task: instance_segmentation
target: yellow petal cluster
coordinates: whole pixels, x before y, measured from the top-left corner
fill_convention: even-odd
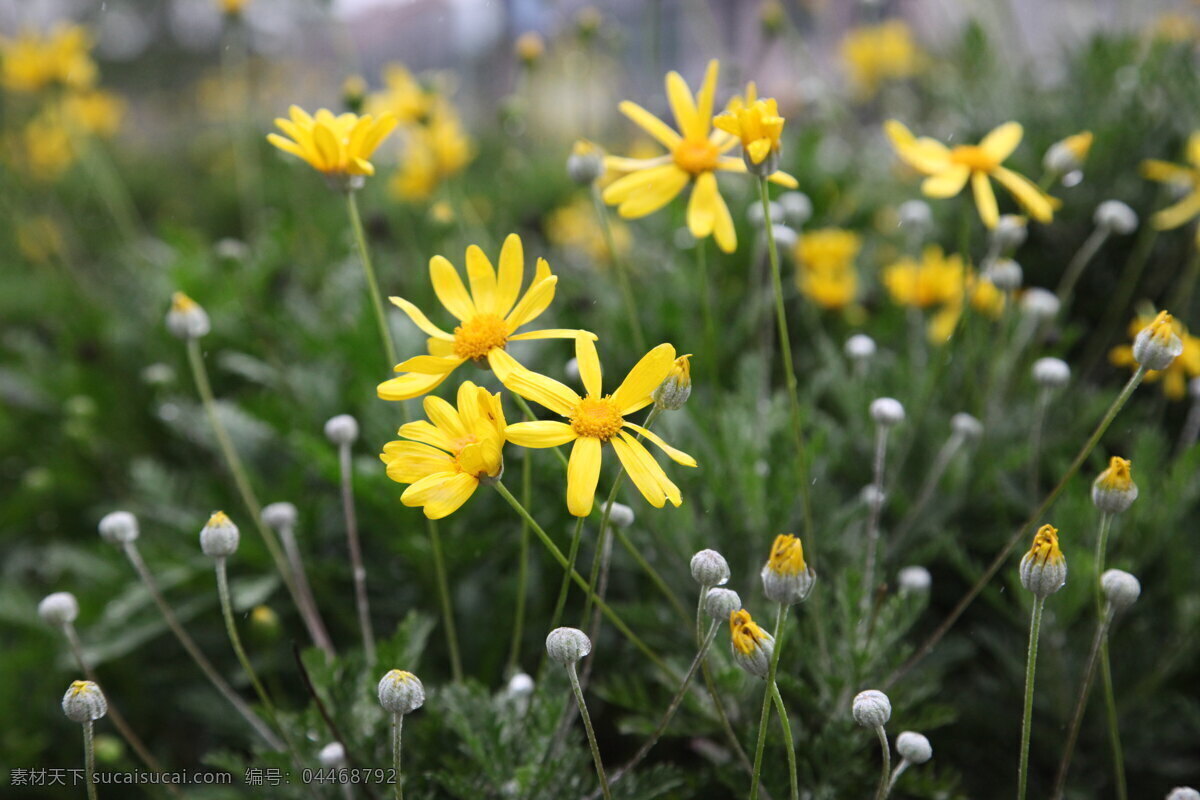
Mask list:
[[[1041,566],[1059,564],[1063,562],[1064,557],[1059,545],[1058,530],[1051,525],[1045,524],[1036,533],[1031,547],[1026,556],[1033,565]]]
[[[882,275],[883,283],[893,301],[898,304],[922,309],[957,301],[962,296],[965,268],[961,256],[956,254],[947,256],[939,245],[928,245],[924,250],[919,261],[910,257],[905,257],[884,268]]]
[[[1131,461],[1114,455],[1110,460],[1109,467],[1100,473],[1095,482],[1098,487],[1107,491],[1127,492],[1134,486],[1131,474]]]
[[[375,169],[369,159],[378,147],[397,125],[397,119],[388,113],[378,118],[371,115],[360,116],[349,112],[337,115],[327,109],[320,109],[312,116],[297,105],[289,107],[289,118],[276,118],[275,123],[287,136],[271,133],[266,137],[274,146],[303,160],[319,172],[332,177],[365,176],[374,175]]]
[[[767,569],[779,576],[791,576],[798,575],[808,569],[804,558],[803,547],[799,538],[791,534],[782,534],[777,536],[773,543],[767,565]]]
[[[1184,399],[1187,395],[1188,379],[1200,376],[1200,338],[1191,335],[1185,325],[1175,317],[1168,315],[1160,329],[1165,333],[1174,333],[1183,343],[1183,352],[1164,370],[1151,370],[1147,372],[1144,381],[1149,382],[1161,380],[1163,393],[1169,400],[1176,401]],[[1133,356],[1132,344],[1114,347],[1109,353],[1109,361],[1116,366],[1136,369],[1137,365]],[[1152,326],[1160,318],[1144,315],[1135,318],[1127,328],[1131,341],[1144,329]]]
[[[755,84],[751,83],[747,91],[748,102],[740,103],[714,118],[713,123],[715,127],[737,138],[753,164],[762,164],[770,156],[779,152],[781,135],[786,121],[779,115],[776,100],[772,98],[760,99],[748,99],[757,95]]]
[[[797,264],[796,283],[801,293],[822,308],[837,310],[845,309],[856,300],[858,289],[858,276],[855,261],[862,247],[862,236],[852,231],[835,228],[825,228],[806,232],[797,243],[795,253]]]
[[[408,126],[403,129],[403,147],[400,165],[389,180],[388,186],[392,196],[405,201],[421,201],[429,198],[445,180],[460,172],[474,157],[474,143],[466,131],[456,110],[445,99],[439,99],[432,106],[428,116],[423,123]]]
[[[751,655],[760,648],[770,635],[754,622],[749,612],[743,609],[731,613],[730,619],[730,630],[733,647],[743,655]]]
[[[1152,225],[1161,230],[1177,228],[1200,216],[1200,130],[1191,134],[1186,145],[1185,164],[1179,165],[1157,160],[1145,160],[1141,166],[1141,173],[1146,179],[1168,184],[1181,190],[1182,198],[1172,205],[1155,213],[1151,218]]]
[[[885,82],[907,79],[918,73],[924,60],[924,55],[915,42],[910,27],[901,20],[891,20],[878,25],[860,27],[850,30],[841,43],[840,54],[855,94],[861,100],[871,99]]]
[[[423,401],[427,419],[404,424],[397,433],[404,439],[387,443],[380,457],[386,465],[388,477],[399,483],[410,484],[401,497],[401,503],[411,507],[420,507],[429,519],[440,519],[454,512],[468,500],[482,481],[498,478],[503,470],[502,450],[505,442],[505,419],[500,397],[466,380],[457,391],[457,408],[441,398],[430,396]]]
[[[91,36],[83,27],[76,25],[60,25],[45,34],[27,31],[14,39],[0,38],[0,83],[6,89],[18,92],[36,92],[57,86],[77,90],[87,89],[94,85],[98,76],[97,67],[90,54],[92,43]]]

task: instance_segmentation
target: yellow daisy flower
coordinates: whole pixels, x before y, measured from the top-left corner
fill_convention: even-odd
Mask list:
[[[720,130],[712,130],[713,108],[719,65],[714,59],[709,64],[701,90],[694,96],[682,77],[674,70],[666,76],[666,90],[678,131],[636,103],[623,100],[619,110],[671,152],[655,158],[638,159],[609,156],[604,159],[607,169],[627,173],[604,189],[603,198],[606,203],[617,206],[619,215],[626,218],[640,218],[661,209],[690,185],[692,189],[687,211],[687,221],[690,232],[697,238],[713,236],[724,253],[736,250],[736,235],[732,217],[720,193],[715,173],[719,171],[746,173],[747,168],[744,160],[726,155],[739,141]],[[769,177],[773,182],[792,188],[799,186],[793,177],[782,172],[776,172]]]
[[[381,399],[399,401],[426,394],[438,386],[459,366],[469,360],[491,368],[503,382],[510,371],[521,365],[505,351],[509,341],[554,338],[573,338],[583,335],[594,338],[594,334],[574,329],[552,329],[515,333],[517,329],[538,317],[553,300],[557,281],[545,259],[539,258],[533,280],[523,296],[520,291],[524,280],[524,254],[520,236],[510,233],[501,250],[498,273],[480,248],[472,244],[465,252],[470,291],[466,288],[454,266],[444,256],[434,255],[429,264],[432,285],[439,301],[461,323],[449,333],[434,325],[416,305],[404,298],[390,297],[391,302],[403,310],[416,325],[430,337],[427,341],[429,354],[413,357],[396,366],[394,370],[405,374],[379,384],[376,391]]]
[[[871,98],[886,81],[908,79],[918,72],[925,57],[914,41],[910,27],[901,20],[891,20],[878,25],[853,28],[847,33],[840,46],[840,54],[845,66],[856,96],[863,100]]]
[[[446,401],[434,396],[425,397],[424,408],[428,419],[406,423],[397,433],[407,441],[393,441],[386,444],[380,458],[385,463],[388,477],[399,483],[410,484],[401,497],[401,503],[411,507],[421,507],[429,519],[440,519],[454,512],[466,502],[482,482],[498,478],[503,470],[502,450],[505,440],[505,421],[500,394],[492,394],[468,380],[460,385],[457,394],[457,409]]]
[[[972,309],[993,320],[999,319],[1006,304],[1005,294],[990,281],[977,275],[969,270],[966,277],[966,291]],[[963,309],[962,290],[955,293],[954,297],[931,317],[927,329],[928,340],[933,344],[940,345],[946,343],[954,332]]]
[[[609,395],[603,395],[601,366],[592,338],[581,336],[576,339],[576,352],[580,375],[586,394],[581,396],[562,383],[522,368],[512,371],[504,381],[508,389],[568,419],[568,423],[553,421],[520,422],[507,426],[506,435],[510,442],[528,448],[547,448],[574,442],[568,466],[567,504],[571,514],[582,517],[591,513],[600,472],[602,446],[609,442],[637,488],[651,505],[661,509],[668,500],[675,506],[681,505],[681,493],[644,446],[624,429],[632,430],[655,444],[673,460],[685,466],[696,467],[693,457],[670,446],[654,433],[627,420],[626,416],[649,405],[654,391],[675,367],[675,348],[669,344],[661,344],[650,351],[633,367],[618,388]]]
[[[893,301],[898,304],[924,309],[932,306],[955,301],[961,296],[964,270],[963,259],[958,255],[945,255],[941,247],[936,245],[929,245],[924,249],[920,262],[907,256],[883,269],[882,281]]]
[[[26,32],[15,39],[0,39],[0,83],[7,89],[19,92],[35,92],[56,85],[76,89],[90,88],[96,82],[98,70],[90,55],[91,35],[81,26],[60,24],[47,34]]]
[[[752,165],[761,165],[772,156],[778,156],[780,149],[780,140],[786,119],[778,114],[777,101],[773,98],[758,99],[756,85],[752,81],[748,86],[745,100],[731,105],[729,109],[713,119],[713,126],[739,139]]]
[[[346,188],[353,188],[355,181],[375,173],[374,166],[368,159],[398,124],[394,115],[385,114],[377,118],[370,115],[360,116],[348,112],[336,116],[327,109],[319,109],[315,115],[310,115],[298,106],[292,105],[289,109],[290,119],[277,118],[274,123],[291,138],[274,133],[267,134],[268,141],[281,150],[301,158],[315,169],[330,178],[350,181]]]
[[[1149,370],[1144,379],[1147,383],[1162,379],[1162,391],[1167,398],[1173,401],[1184,399],[1187,394],[1187,385],[1189,378],[1200,376],[1200,338],[1190,335],[1185,325],[1172,315],[1169,322],[1171,328],[1183,343],[1183,352],[1164,370]],[[1114,366],[1136,369],[1138,365],[1134,359],[1132,345],[1120,345],[1109,351],[1109,360]],[[1135,318],[1127,329],[1132,341],[1141,331],[1157,321],[1158,317],[1145,315]]]
[[[366,111],[379,117],[390,112],[404,125],[425,121],[437,97],[435,92],[427,90],[404,64],[393,62],[384,66],[382,75],[383,85],[382,89],[369,95],[365,102]]]
[[[1151,219],[1152,225],[1161,230],[1172,229],[1183,225],[1200,215],[1200,130],[1190,134],[1186,148],[1186,165],[1179,165],[1157,160],[1147,160],[1142,163],[1141,172],[1144,178],[1180,187],[1185,191],[1184,196],[1177,203],[1154,214]]]
[[[858,277],[854,262],[862,247],[862,237],[853,231],[836,228],[823,228],[805,233],[798,241],[794,252],[798,267],[795,277],[797,288],[807,297],[822,308],[833,310],[843,309],[852,304],[857,297],[858,287]]]
[[[398,199],[408,201],[426,200],[443,181],[462,170],[470,161],[474,154],[474,143],[467,134],[455,109],[445,100],[436,102],[425,124],[411,127],[405,131],[403,154],[400,166],[389,180],[389,191]]]
[[[1031,180],[1001,165],[1017,148],[1023,136],[1023,127],[1017,122],[1008,122],[994,129],[977,145],[961,145],[951,148],[929,137],[916,138],[904,125],[895,120],[889,120],[884,127],[899,157],[913,168],[927,176],[922,185],[922,191],[927,197],[946,198],[957,196],[970,180],[978,212],[986,227],[994,228],[999,218],[997,199],[988,178],[993,178],[1003,185],[1032,217],[1043,223],[1051,222],[1057,201],[1043,192]]]

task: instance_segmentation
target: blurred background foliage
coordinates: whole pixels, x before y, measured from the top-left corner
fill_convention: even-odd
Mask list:
[[[494,255],[510,230],[561,276],[549,323],[595,331],[609,372],[621,373],[638,358],[588,196],[563,171],[572,140],[583,135],[622,155],[646,146],[614,109],[621,97],[663,111],[662,74],[676,68],[695,86],[708,57],[724,58],[718,104],[752,77],[788,118],[782,162],[813,203],[802,231],[839,227],[858,234],[854,296],[829,308],[787,286],[809,445],[815,536],[806,543],[820,595],[795,613],[779,676],[795,725],[803,788],[817,798],[864,796],[878,771],[874,740],[849,720],[848,697],[885,679],[940,621],[1067,466],[1127,375],[1107,361],[1137,309],[1165,303],[1197,248],[1191,229],[1109,237],[1060,317],[1030,349],[1014,351],[1015,316],[970,314],[949,346],[925,341],[926,313],[894,304],[879,278],[884,267],[922,243],[897,226],[897,205],[920,194],[880,132],[889,117],[943,141],[972,141],[1009,118],[1026,126],[1014,166],[1037,179],[1048,146],[1083,129],[1096,137],[1082,169],[1050,188],[1064,206],[1016,251],[1027,285],[1054,289],[1105,199],[1123,199],[1146,220],[1172,193],[1138,175],[1142,158],[1179,162],[1196,120],[1198,23],[1193,9],[1045,32],[1019,3],[940,15],[933,4],[623,2],[596,10],[565,4],[290,4],[256,0],[232,15],[199,1],[5,9],[0,330],[0,700],[3,767],[79,766],[78,731],[59,713],[58,695],[77,672],[59,634],[37,620],[37,600],[63,589],[80,597],[79,631],[107,690],[163,762],[181,769],[289,765],[255,745],[177,646],[119,552],[94,535],[97,519],[118,507],[140,516],[144,556],[201,647],[249,697],[221,627],[210,564],[195,544],[200,525],[218,507],[250,529],[199,404],[182,346],[162,327],[171,292],[182,289],[205,306],[214,324],[203,345],[220,408],[262,500],[295,502],[310,580],[341,656],[333,666],[307,652],[310,675],[363,764],[388,763],[387,723],[373,699],[376,674],[395,665],[421,675],[430,700],[405,728],[410,797],[577,797],[595,788],[578,725],[550,749],[569,692],[563,675],[538,667],[561,572],[538,548],[531,551],[528,617],[519,666],[538,680],[531,698],[505,692],[520,523],[493,493],[481,493],[442,526],[467,679],[452,684],[423,524],[375,458],[401,420],[374,392],[387,374],[340,197],[262,138],[287,105],[417,104],[413,116],[381,152],[360,201],[383,290],[435,309],[425,263],[437,252],[459,265],[470,242]],[[682,509],[657,512],[625,489],[638,518],[629,533],[688,609],[695,600],[687,559],[704,546],[725,553],[746,606],[767,616],[756,575],[773,537],[801,524],[760,233],[747,218],[755,186],[734,176],[721,184],[738,224],[739,251],[725,256],[706,243],[710,284],[700,281],[681,203],[616,228],[648,336],[694,354],[692,401],[660,422],[665,437],[700,460],[699,471],[670,470],[686,498]],[[1192,401],[1146,384],[1051,511],[1072,570],[1066,589],[1048,601],[1034,719],[1032,793],[1047,796],[1093,631],[1091,550],[1097,519],[1087,488],[1112,453],[1131,457],[1142,498],[1117,521],[1107,563],[1139,575],[1144,595],[1114,630],[1112,652],[1132,797],[1154,798],[1200,776],[1200,670],[1196,447],[1176,448]],[[928,659],[892,687],[893,731],[922,730],[934,742],[934,761],[905,773],[897,797],[986,798],[1007,792],[1015,771],[1029,600],[1017,581],[1015,556]],[[330,738],[303,685],[293,652],[304,632],[257,537],[249,533],[231,564],[236,606],[252,653],[297,737],[314,753]],[[703,695],[694,691],[649,761],[615,790],[621,797],[735,797],[747,786]],[[591,703],[606,760],[614,769],[636,750],[675,690],[607,626],[595,645]],[[872,433],[866,406],[881,395],[898,397],[911,412],[892,440],[875,640],[865,652],[855,644]],[[359,418],[355,482],[381,666],[368,670],[358,645],[333,449],[321,434],[324,420],[341,412]],[[627,621],[681,673],[694,655],[691,628],[618,546],[609,594]],[[7,72],[22,31],[47,30],[53,14],[82,23],[95,39],[96,76],[67,71],[31,88]],[[570,532],[560,465],[547,453],[507,448],[509,486],[533,458],[533,513],[564,549]],[[905,519],[957,411],[983,418],[986,434],[957,455],[932,501],[899,541],[888,537]],[[1111,772],[1099,699],[1093,691],[1067,797],[1112,797]],[[978,266],[987,238],[966,197],[934,202],[930,241]],[[732,666],[722,630],[711,660],[742,747],[752,749],[761,685]],[[1031,465],[1032,359],[1049,354],[1068,360],[1074,379],[1050,404],[1039,464]],[[528,342],[522,362],[565,381],[569,344]],[[864,376],[853,373],[841,344],[858,331],[881,343]],[[132,769],[137,764],[101,722],[101,768]],[[780,797],[787,780],[780,742],[769,741],[765,785]],[[903,566],[924,565],[934,577],[929,593],[896,591]],[[402,354],[424,351],[423,336],[395,313],[392,328]],[[7,797],[78,797],[76,789],[5,787]],[[716,350],[708,348],[700,318],[707,301],[718,324]],[[250,789],[194,788],[189,797],[253,796]],[[1185,323],[1196,320],[1194,304],[1170,309]],[[311,796],[291,785],[269,796]],[[785,247],[786,275],[801,269]]]

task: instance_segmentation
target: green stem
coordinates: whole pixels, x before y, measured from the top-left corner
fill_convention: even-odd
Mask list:
[[[890,747],[884,727],[880,725],[875,728],[881,746],[882,756],[882,765],[881,776],[876,795],[876,800],[885,800],[888,790],[890,767]]]
[[[768,181],[766,177],[759,177],[759,190],[762,207],[775,302],[775,313],[789,397],[791,424],[796,452],[796,462],[804,522],[805,538],[812,550],[815,546],[814,531],[809,493],[809,485],[803,431],[802,416],[785,308],[779,257],[773,231],[770,206]]]
[[[772,695],[772,690],[775,686],[775,680],[779,658],[782,649],[780,639],[783,629],[783,623],[789,608],[785,605],[779,604],[774,634],[774,648],[768,669],[757,737],[755,755],[751,779],[750,800],[756,800],[758,796],[767,729],[769,721]]]
[[[238,660],[250,681],[269,719],[276,728],[280,728],[275,707],[252,665],[245,651],[236,627],[228,584],[225,557],[216,558],[215,567],[218,590],[222,612],[227,633]]]
[[[1066,739],[1055,782],[1054,790],[1050,796],[1054,800],[1061,800],[1065,790],[1065,784],[1083,718],[1101,647],[1105,640],[1108,628],[1112,620],[1112,613],[1109,609],[1098,626],[1089,653],[1080,686],[1080,690]]]
[[[85,756],[85,773],[86,789],[89,800],[97,800],[97,791],[94,780],[95,767],[94,752],[94,738],[93,721],[87,720],[82,724]]]
[[[624,477],[624,470],[623,465],[615,478],[609,494],[602,508],[597,540],[592,561],[589,578],[589,585],[593,587],[599,587],[598,581],[601,565],[604,559],[608,541],[611,508]],[[586,600],[580,624],[581,628],[586,626],[592,610],[592,602],[590,596]]]
[[[639,353],[647,352],[646,341],[638,315],[634,296],[625,262],[617,250],[608,211],[602,200],[599,187],[593,182],[591,189],[591,194],[610,259],[616,273],[618,285],[622,296],[631,330]]]
[[[529,524],[522,518],[519,539],[517,587],[512,638],[506,673],[515,673],[518,664],[526,610],[529,548]],[[522,503],[526,506],[531,505],[532,487],[532,459],[527,450],[522,461]]]
[[[375,640],[371,621],[366,582],[366,571],[362,556],[353,491],[353,468],[350,445],[346,443],[338,446],[340,479],[343,513],[346,526],[348,548],[352,569],[356,607],[364,649],[364,655],[368,664],[374,665],[376,653]],[[301,579],[302,572],[297,569],[297,580]],[[315,601],[310,601],[310,605],[315,606]]]
[[[552,630],[558,627],[563,614],[571,580],[571,574],[575,567],[582,535],[584,517],[578,517],[570,543],[568,555],[568,564],[564,571],[562,582],[553,613],[550,628]],[[525,500],[522,505],[526,505]]]
[[[1103,683],[1109,738],[1113,761],[1114,777],[1118,800],[1127,800],[1128,796],[1122,747],[1119,732],[1116,704],[1108,647],[1107,633],[1101,640],[1100,657],[1101,674]]]
[[[1034,599],[1031,619],[1025,679],[1025,687],[1018,782],[1018,800],[1023,800],[1026,796],[1028,769],[1028,758],[1031,730],[1031,723],[1037,654],[1044,598],[1039,596]]]
[[[351,190],[346,193],[348,213],[355,237],[361,263],[366,279],[374,313],[379,329],[379,333],[390,368],[398,363],[395,346],[387,322],[381,295],[370,256],[365,234],[357,204],[355,192]]]
[[[772,683],[770,689],[781,725],[789,772],[790,800],[799,800],[798,779],[795,749],[788,715],[780,693],[777,684]]]
[[[621,634],[625,637],[654,664],[673,680],[679,680],[679,676],[659,655],[641,640],[611,608],[608,604],[596,596],[590,584],[575,570],[571,569],[570,574],[575,583],[590,596],[595,604]],[[567,558],[544,530],[532,517],[527,510],[502,482],[498,480],[492,485],[517,513],[529,523],[531,529],[559,564],[566,570],[569,565]]]
[[[568,663],[566,667],[573,693],[577,703],[587,736],[601,790],[605,800],[611,800],[611,790],[607,779],[593,728],[574,663]]]
[[[440,537],[437,522],[427,518],[427,531],[429,536],[443,623],[445,628],[453,678],[455,682],[461,682],[463,675],[457,635]]]
[[[1115,399],[1098,425],[1058,483],[1031,515],[1014,533],[982,575],[938,627],[917,649],[910,658],[890,675],[883,684],[885,690],[893,685],[923,659],[944,636],[1002,566],[1013,549],[1026,533],[1046,512],[1080,468],[1146,374],[1146,368],[1140,365]]]
[[[394,713],[392,723],[392,748],[393,764],[396,775],[394,786],[394,795],[397,800],[403,800],[401,764],[401,752],[403,713]]]

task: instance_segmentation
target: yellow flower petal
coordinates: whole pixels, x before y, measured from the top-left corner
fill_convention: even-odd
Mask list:
[[[615,450],[632,479],[649,503],[659,508],[663,507],[665,499],[677,507],[682,503],[681,496],[678,488],[669,478],[647,449],[628,434],[622,431],[620,435],[612,440]]]
[[[601,443],[597,438],[577,438],[574,443],[568,465],[567,482],[567,499],[568,509],[571,514],[578,517],[585,517],[589,515],[592,508],[601,465]]]
[[[708,120],[699,118],[693,96],[686,82],[678,72],[672,71],[666,77],[666,89],[669,103],[678,127],[685,139],[702,139],[706,137],[708,128]]]
[[[411,485],[402,495],[401,502],[407,506],[422,506],[426,517],[430,519],[441,519],[456,511],[473,494],[479,483],[478,479],[465,473],[459,473],[448,476],[441,474],[431,475]]]
[[[509,315],[506,320],[508,331],[512,333],[522,326],[535,319],[548,307],[554,297],[558,276],[550,276],[534,283],[529,289]],[[545,262],[539,259],[539,267]]]
[[[627,421],[624,426],[637,432],[660,448],[675,462],[688,467],[697,467],[697,463],[693,457],[669,445],[658,435],[646,428]]]
[[[445,257],[438,255],[431,258],[429,265],[432,284],[436,295],[445,308],[461,321],[466,321],[478,313],[475,305],[456,270]]]
[[[622,101],[618,107],[621,112],[655,139],[669,149],[674,149],[682,140],[679,134],[659,118],[639,105],[630,101]]]
[[[672,163],[665,165],[637,171],[616,180],[604,190],[602,198],[606,204],[613,205],[621,204],[648,191],[653,192],[656,186],[672,179],[673,175],[677,173],[683,175],[685,184],[688,175]]]
[[[1008,122],[999,126],[986,135],[980,142],[979,147],[989,156],[997,162],[1002,162],[1008,158],[1020,143],[1023,136],[1023,127],[1018,122]]]
[[[555,380],[526,369],[512,371],[504,382],[505,387],[525,398],[539,404],[564,417],[569,417],[581,399],[578,394],[565,385]]]
[[[443,431],[452,439],[467,439],[470,433],[465,426],[457,409],[444,399],[434,396],[426,396],[423,402],[423,407],[430,422],[435,426]]]
[[[644,400],[659,386],[673,367],[676,353],[672,345],[665,343],[659,345],[644,355],[630,371],[622,383],[611,396],[621,414],[625,414],[638,403],[644,404]]]
[[[409,373],[380,383],[377,387],[377,396],[384,400],[399,401],[410,399],[424,395],[436,388],[447,378],[450,373],[431,375],[416,373]]]
[[[508,441],[521,447],[532,448],[546,448],[560,446],[575,440],[577,436],[572,427],[566,423],[548,420],[546,421],[531,421],[515,423],[508,425],[505,430],[505,436]]]
[[[976,205],[982,220],[986,227],[990,229],[996,226],[999,216],[996,198],[987,175],[981,172],[974,172],[971,181]]]
[[[509,234],[504,241],[500,254],[494,313],[502,317],[508,314],[519,297],[523,278],[524,257],[522,239],[516,234]]]
[[[454,471],[454,460],[446,453],[427,445],[414,442],[404,442],[394,441],[386,444],[382,456],[387,464],[386,471],[389,478],[399,483],[414,483],[431,474]]]
[[[503,384],[511,373],[525,368],[505,350],[501,348],[493,348],[487,352],[487,361],[499,381]]]
[[[715,58],[708,62],[704,79],[696,97],[696,114],[702,126],[698,138],[708,135],[713,115],[715,94],[719,70],[719,62]]]
[[[971,175],[970,169],[964,165],[953,165],[942,171],[926,178],[921,185],[922,192],[929,197],[938,198],[946,198],[955,196],[962,191]]]
[[[472,299],[479,313],[484,314],[494,314],[496,306],[496,288],[497,282],[495,270],[484,252],[476,245],[472,244],[466,250],[466,264]]]
[[[1200,214],[1200,191],[1194,191],[1175,204],[1155,213],[1150,220],[1156,229],[1165,230],[1179,227]]]
[[[706,172],[699,175],[696,179],[688,205],[687,212],[687,222],[689,230],[697,239],[706,238],[711,234],[716,224],[717,210],[717,203],[719,199],[719,191],[715,175],[711,172]]]
[[[442,449],[449,453],[455,449],[455,444],[447,433],[439,429],[427,420],[419,420],[403,424],[397,433],[401,437]]]
[[[1142,162],[1140,171],[1145,178],[1159,182],[1190,182],[1194,180],[1192,171],[1187,168],[1167,162],[1150,159]]]
[[[576,356],[579,373],[587,395],[597,398],[602,397],[602,371],[596,347],[592,340],[586,337],[577,337],[576,342]]]
[[[465,359],[441,357],[429,355],[422,355],[410,358],[395,367],[393,371],[419,373],[425,375],[442,375],[450,372],[462,363]]]
[[[579,336],[584,336],[594,341],[598,339],[597,335],[591,332],[580,329],[544,329],[540,330],[525,332],[508,337],[509,341],[549,339],[573,339]]]
[[[452,342],[454,337],[433,324],[416,305],[403,298],[392,296],[388,300],[396,306],[402,309],[421,330],[429,336],[445,341]]]
[[[950,153],[949,149],[935,140],[925,137],[918,140],[903,124],[895,120],[889,120],[884,124],[884,129],[899,157],[914,168],[927,174],[932,174],[942,171],[948,165]]]
[[[993,177],[1009,190],[1024,209],[1036,220],[1043,223],[1049,223],[1053,216],[1053,206],[1047,195],[1028,179],[1023,176],[1004,167],[997,167],[992,173]]]

